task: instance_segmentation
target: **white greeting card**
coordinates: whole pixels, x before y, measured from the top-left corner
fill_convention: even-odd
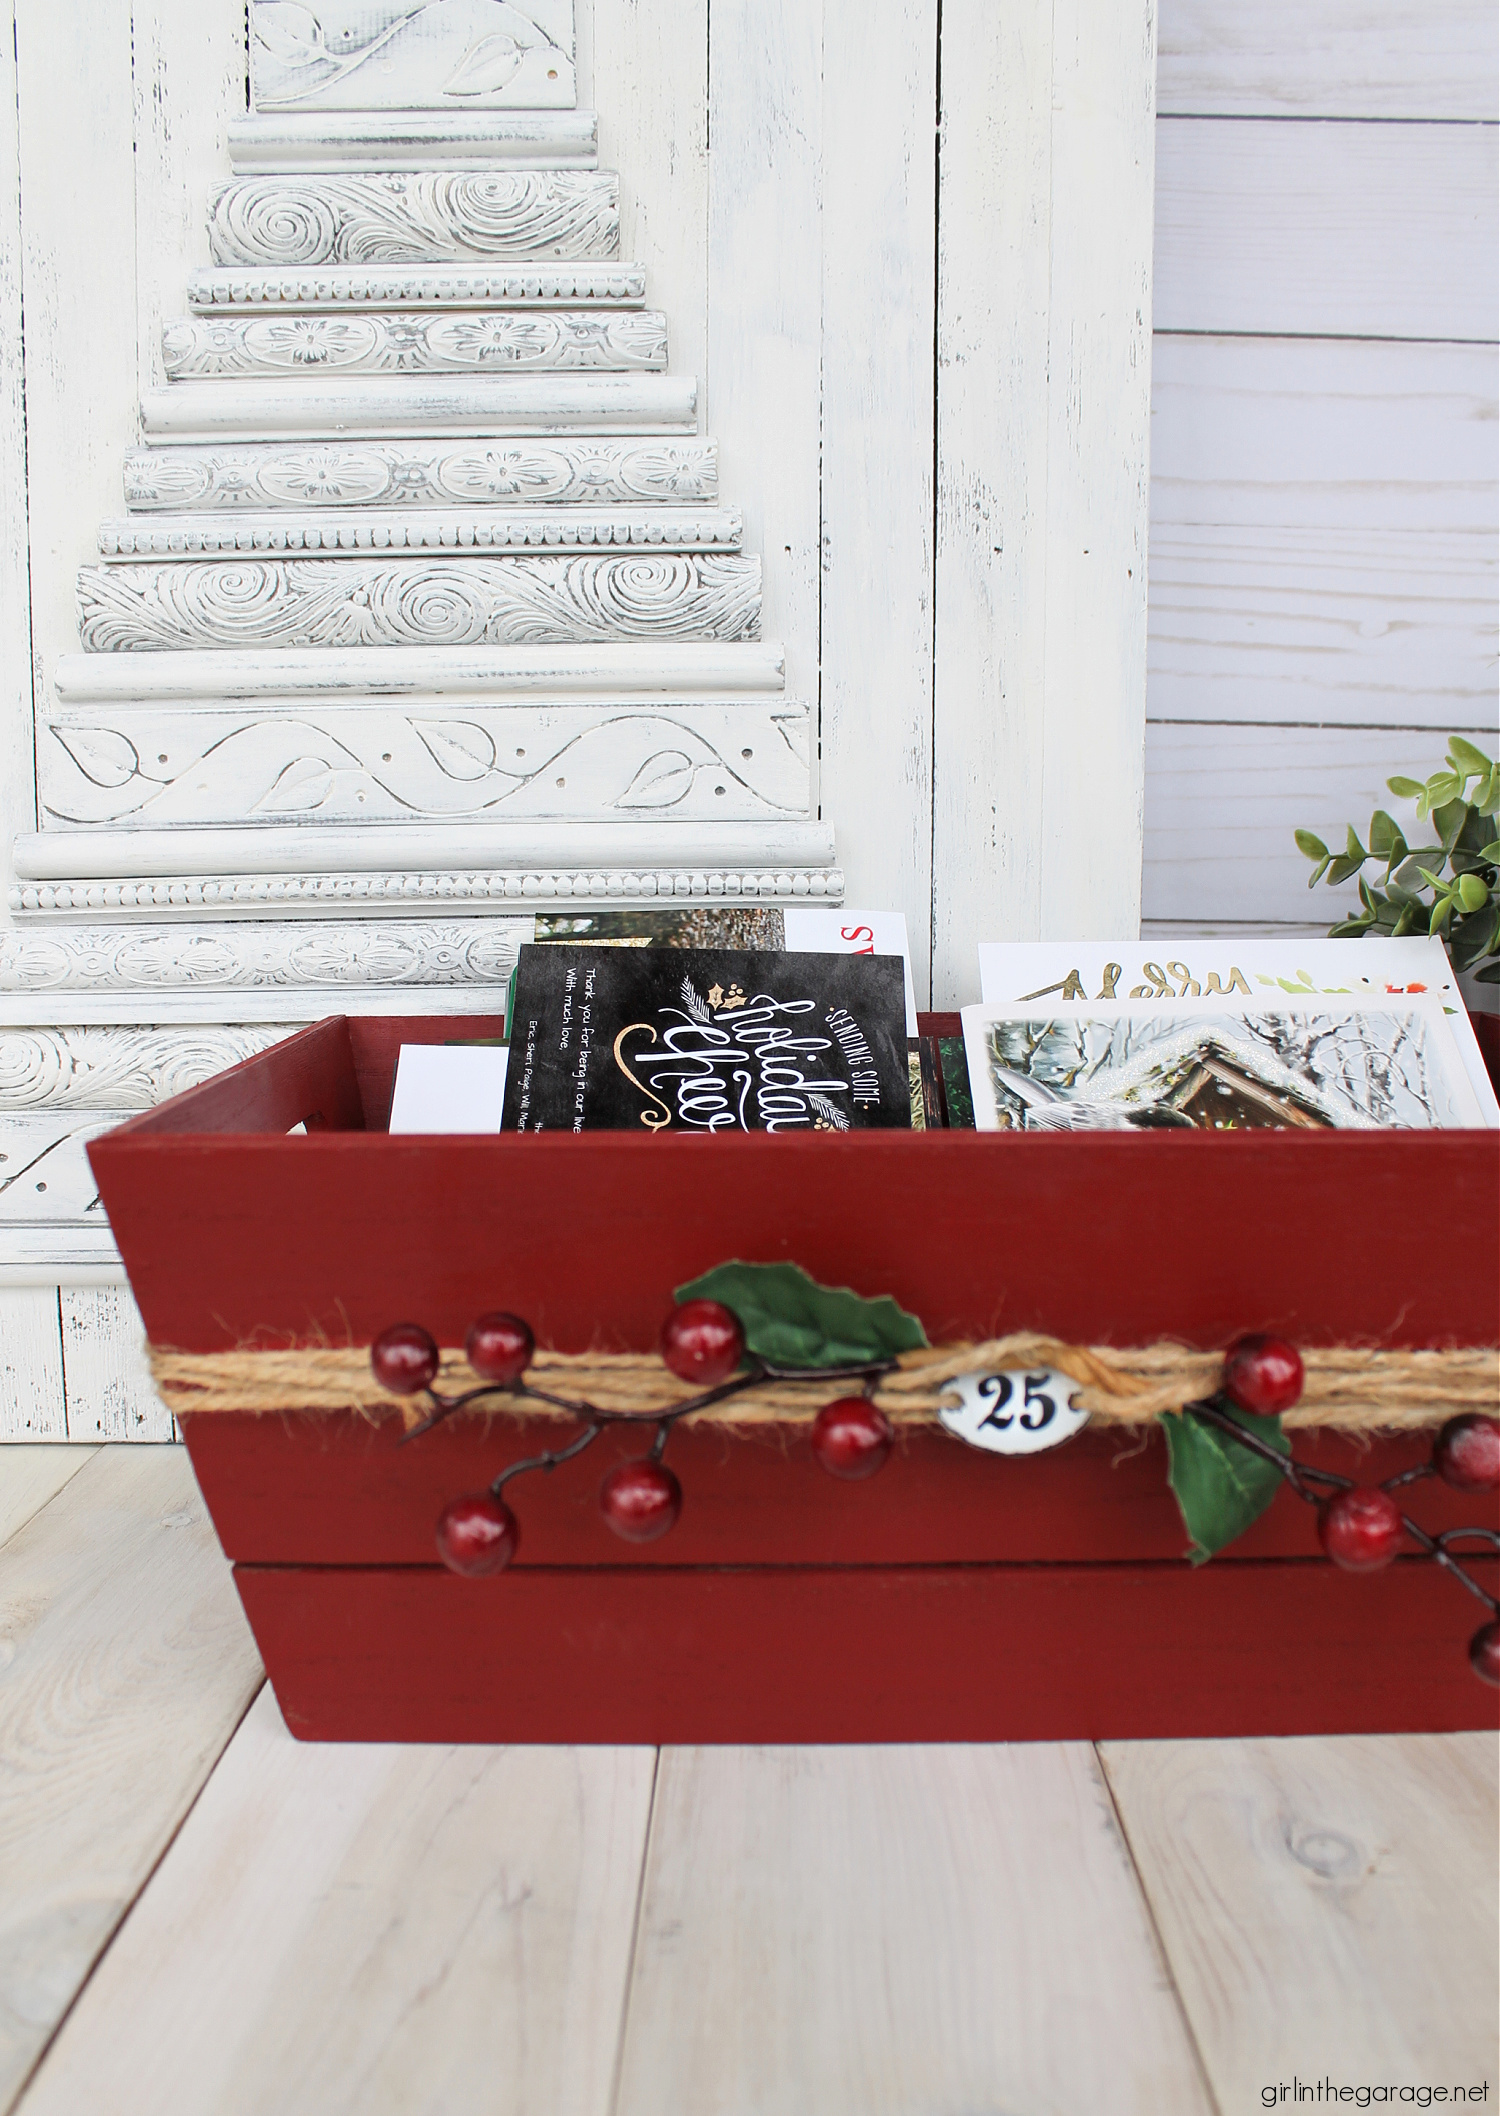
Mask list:
[[[500,1132],[509,1052],[504,1047],[479,1045],[402,1045],[399,1054],[389,1129],[390,1134],[496,1134]]]
[[[796,952],[878,954],[899,955],[903,960],[908,1038],[918,1035],[917,1015],[906,919],[901,912],[787,908],[783,914],[787,951]]]
[[[1492,1095],[1480,1104],[1438,1000],[1430,995],[1393,995],[1355,1006],[1340,996],[1282,994],[1278,1002],[1245,1003],[1223,994],[1195,998],[1019,1002],[963,1009],[963,1025],[976,1128],[1038,1132],[1145,1133],[1171,1130],[1344,1129],[1471,1127],[1500,1123]]]

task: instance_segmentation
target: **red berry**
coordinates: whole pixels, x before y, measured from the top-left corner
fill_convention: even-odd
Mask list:
[[[1500,1421],[1475,1413],[1456,1417],[1446,1422],[1437,1435],[1433,1452],[1433,1465],[1440,1477],[1453,1488],[1469,1492],[1492,1491],[1500,1487]]]
[[[531,1363],[535,1350],[533,1333],[526,1322],[509,1313],[497,1311],[480,1316],[470,1328],[466,1340],[466,1355],[473,1370],[486,1380],[503,1386],[517,1381]]]
[[[390,1392],[401,1395],[413,1394],[429,1386],[438,1372],[440,1354],[437,1345],[428,1331],[416,1324],[406,1323],[387,1328],[371,1346],[371,1366],[377,1381]]]
[[[682,1502],[681,1484],[673,1473],[658,1462],[642,1459],[619,1463],[604,1476],[600,1491],[600,1507],[610,1528],[624,1540],[641,1543],[657,1540],[674,1526],[680,1514]]]
[[[443,1563],[456,1574],[472,1578],[498,1573],[510,1563],[519,1546],[519,1527],[512,1510],[499,1498],[489,1491],[463,1495],[452,1502],[439,1517],[436,1527],[436,1546]]]
[[[1263,1334],[1246,1334],[1237,1339],[1225,1356],[1222,1387],[1238,1408],[1260,1416],[1275,1416],[1293,1407],[1302,1395],[1304,1373],[1302,1360],[1296,1348],[1284,1340]]]
[[[1360,1573],[1377,1571],[1388,1565],[1397,1553],[1403,1533],[1399,1508],[1392,1496],[1376,1487],[1343,1489],[1321,1505],[1318,1516],[1318,1535],[1325,1553],[1344,1570]]]
[[[1500,1687],[1500,1621],[1491,1621],[1476,1631],[1469,1644],[1469,1659],[1475,1672],[1482,1680]]]
[[[699,1299],[679,1304],[663,1325],[660,1342],[661,1355],[668,1369],[679,1378],[704,1389],[714,1387],[734,1373],[745,1353],[745,1335],[741,1323],[731,1310],[715,1300]]]
[[[841,1479],[854,1480],[870,1477],[883,1467],[891,1451],[894,1436],[889,1421],[876,1405],[864,1397],[850,1397],[829,1403],[820,1410],[812,1427],[811,1444],[816,1460],[826,1472]]]

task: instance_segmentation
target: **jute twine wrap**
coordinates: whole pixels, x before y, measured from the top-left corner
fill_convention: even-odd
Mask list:
[[[949,1383],[965,1373],[1054,1369],[1078,1384],[1076,1402],[1100,1422],[1139,1427],[1213,1394],[1221,1378],[1223,1356],[1164,1343],[1133,1349],[1078,1346],[1024,1331],[975,1344],[953,1344],[907,1353],[873,1391],[876,1403],[897,1424],[931,1423],[940,1407],[957,1401]],[[1500,1355],[1495,1348],[1401,1351],[1338,1347],[1304,1352],[1305,1392],[1283,1425],[1370,1433],[1433,1427],[1464,1411],[1500,1415]],[[190,1354],[151,1348],[155,1386],[176,1416],[210,1412],[356,1412],[370,1417],[398,1413],[413,1425],[427,1413],[421,1399],[394,1399],[374,1381],[366,1347]],[[527,1376],[536,1386],[611,1412],[650,1417],[699,1393],[673,1377],[654,1354],[563,1354],[541,1350]],[[765,1383],[685,1420],[741,1428],[809,1420],[834,1392],[856,1393],[859,1383]],[[562,1419],[571,1414],[542,1403],[498,1394],[473,1407],[476,1414]],[[458,1395],[479,1385],[462,1352],[446,1350],[435,1386],[442,1395]]]

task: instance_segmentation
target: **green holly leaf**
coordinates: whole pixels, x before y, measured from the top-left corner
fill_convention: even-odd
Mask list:
[[[1217,1428],[1187,1412],[1163,1418],[1169,1457],[1169,1479],[1191,1541],[1187,1555],[1194,1565],[1201,1564],[1239,1537],[1269,1506],[1283,1479],[1273,1466]],[[1261,1418],[1221,1402],[1226,1415],[1286,1456],[1291,1452],[1278,1418]]]
[[[867,1300],[848,1289],[822,1287],[795,1263],[755,1264],[731,1261],[676,1289],[676,1300],[707,1299],[719,1301],[737,1316],[745,1330],[748,1350],[774,1366],[796,1368],[841,1367],[881,1360],[900,1352],[925,1347],[928,1342],[923,1326],[888,1296]]]

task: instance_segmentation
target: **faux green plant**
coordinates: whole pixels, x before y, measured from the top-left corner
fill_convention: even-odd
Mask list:
[[[1446,766],[1421,783],[1401,776],[1386,781],[1391,793],[1416,803],[1417,820],[1437,842],[1412,847],[1391,814],[1377,809],[1370,820],[1367,848],[1351,824],[1343,853],[1333,853],[1311,830],[1295,831],[1297,847],[1314,863],[1309,888],[1324,879],[1336,886],[1357,875],[1362,911],[1329,928],[1332,937],[1444,934],[1455,969],[1472,970],[1480,981],[1500,983],[1500,837],[1494,820],[1500,805],[1500,764],[1459,736],[1449,738]],[[1368,862],[1384,863],[1384,881],[1373,887],[1362,871]]]

